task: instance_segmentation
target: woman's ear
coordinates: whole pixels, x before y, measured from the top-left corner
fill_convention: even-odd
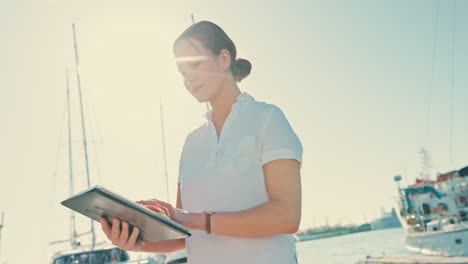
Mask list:
[[[224,70],[229,70],[231,65],[231,57],[229,51],[225,49],[222,49],[219,55],[219,59],[222,66]]]

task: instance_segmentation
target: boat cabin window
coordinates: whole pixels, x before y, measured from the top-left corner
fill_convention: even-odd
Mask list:
[[[422,211],[423,215],[430,215],[431,213],[431,208],[429,204],[425,203],[423,203],[422,206]]]
[[[186,264],[187,262],[187,257],[183,257],[178,259],[177,259],[167,262],[167,264]]]

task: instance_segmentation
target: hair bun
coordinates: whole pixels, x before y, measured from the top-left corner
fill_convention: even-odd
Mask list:
[[[240,58],[235,61],[235,62],[232,69],[235,81],[238,82],[239,82],[250,74],[252,66],[252,65],[249,61],[245,59]]]

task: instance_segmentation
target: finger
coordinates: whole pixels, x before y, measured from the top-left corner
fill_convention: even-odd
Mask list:
[[[107,238],[110,239],[110,235],[111,231],[110,227],[107,221],[108,220],[103,217],[102,216],[100,220],[101,224],[101,227]]]
[[[135,227],[134,227],[131,235],[129,239],[128,240],[127,246],[126,246],[129,250],[133,250],[135,248],[137,241],[139,232],[139,228]]]
[[[147,200],[143,202],[154,205],[161,205],[163,202],[159,200],[153,199],[151,200]]]
[[[148,208],[163,216],[170,218],[170,216],[169,212],[166,208],[159,206],[147,206],[147,208]]]
[[[146,209],[147,208],[157,213],[161,214],[162,212],[162,211],[159,207],[151,205],[146,205]]]
[[[121,231],[119,240],[124,244],[127,243],[128,238],[129,226],[128,222],[124,221],[122,221],[122,229]]]
[[[137,201],[138,204],[145,205],[153,205],[157,203],[157,200],[140,200],[142,201]]]
[[[114,217],[112,222],[112,226],[111,239],[114,243],[115,242],[119,239],[120,235],[120,219]]]
[[[170,205],[170,204],[163,201],[159,201],[158,199],[157,203],[165,207],[169,207],[173,205]]]
[[[172,205],[169,204],[161,201],[157,201],[159,202],[157,203],[159,208],[164,212],[164,214],[170,218],[171,214],[172,216],[171,211]]]
[[[161,207],[164,212],[164,215],[168,217],[169,218],[171,218],[171,214],[169,208],[163,206]]]

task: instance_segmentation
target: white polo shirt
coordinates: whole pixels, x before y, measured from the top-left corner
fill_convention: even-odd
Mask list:
[[[200,213],[206,210],[218,212],[241,211],[261,205],[269,200],[264,178],[263,165],[277,159],[295,159],[302,163],[302,146],[298,138],[281,110],[273,105],[255,101],[253,97],[245,93],[241,93],[234,104],[225,122],[219,139],[214,125],[211,119],[211,113],[207,113],[208,122],[195,130],[187,136],[180,160],[179,179],[183,209],[193,212]],[[186,239],[186,245],[189,264],[249,263],[256,264],[290,264],[297,263],[296,258],[295,242],[291,235],[281,235],[259,238],[244,238],[224,236],[213,234],[208,235],[203,231],[191,231],[192,236]]]

